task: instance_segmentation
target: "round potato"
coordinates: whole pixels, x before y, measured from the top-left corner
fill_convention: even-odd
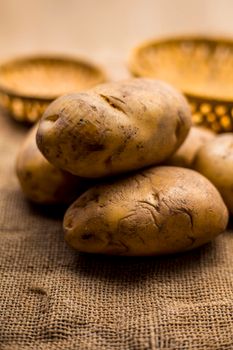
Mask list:
[[[60,168],[82,177],[102,177],[137,169],[160,163],[170,156],[183,142],[191,126],[191,115],[189,107],[184,97],[172,87],[163,82],[150,79],[133,79],[125,81],[116,82],[100,85],[86,92],[67,95],[55,100],[47,109],[40,123],[37,135],[37,143],[40,150],[51,163]]]
[[[179,166],[180,167],[193,168],[193,163],[195,156],[202,145],[203,145],[210,140],[212,140],[216,135],[215,133],[208,129],[203,127],[193,126],[190,130],[188,135],[183,143],[179,148],[166,162],[167,165]]]
[[[183,168],[162,166],[149,169],[127,178],[103,185],[96,186],[86,192],[70,206],[65,215],[64,220],[65,239],[73,247],[83,252],[123,255],[153,255],[173,253],[195,248],[211,240],[225,230],[228,220],[228,211],[219,193],[212,183],[200,174],[192,170]]]
[[[56,168],[46,160],[39,150],[36,144],[36,138],[35,140],[38,125],[36,125],[28,134],[18,154],[16,162],[16,172],[22,189],[27,198],[34,202],[46,204],[59,203],[69,203],[88,188],[88,182],[86,179],[82,179],[78,177]]]
[[[201,173],[205,176],[217,187],[223,198],[231,214],[233,214],[233,133],[226,133],[218,136],[201,147],[197,154],[194,162],[194,166],[197,171]]]

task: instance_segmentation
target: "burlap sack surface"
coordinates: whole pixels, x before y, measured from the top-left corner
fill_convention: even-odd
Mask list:
[[[134,258],[108,257],[80,254],[70,249],[63,240],[61,213],[42,210],[35,206],[29,205],[21,193],[14,172],[14,157],[27,129],[12,121],[1,113],[0,118],[0,258],[0,350],[44,349],[94,350],[199,349],[233,349],[233,233],[228,231],[212,243],[194,251],[168,257]]]

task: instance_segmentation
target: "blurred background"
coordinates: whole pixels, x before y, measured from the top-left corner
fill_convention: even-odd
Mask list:
[[[188,33],[208,33],[233,36],[233,26],[232,22],[233,6],[233,0],[120,0],[116,1],[110,0],[17,0],[0,0],[0,60],[24,53],[41,52],[57,52],[77,54],[86,57],[94,58],[101,63],[109,58],[126,60],[129,54],[130,49],[145,39],[169,35]]]

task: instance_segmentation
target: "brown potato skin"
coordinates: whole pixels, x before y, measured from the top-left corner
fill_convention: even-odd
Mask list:
[[[154,164],[160,163],[170,156],[183,142],[191,126],[191,115],[189,107],[184,97],[172,87],[163,82],[150,79],[141,78],[109,83],[100,85],[86,92],[67,95],[59,98],[48,107],[40,123],[37,135],[37,143],[40,150],[51,163],[60,168],[82,177],[103,177],[138,169]]]
[[[39,150],[36,144],[36,134],[38,125],[35,125],[29,132],[18,154],[16,161],[16,173],[22,189],[26,197],[30,200],[37,203],[44,204],[70,203],[81,193],[88,189],[89,185],[87,180],[79,178],[62,170],[56,168],[46,160]]]
[[[194,163],[194,168],[199,172],[208,178],[217,188],[221,194],[231,214],[233,214],[233,133],[226,133],[218,136],[201,147],[196,156]]]
[[[201,174],[189,169],[174,167],[162,166],[148,169],[126,178],[114,182],[96,186],[86,192],[69,207],[65,215],[63,223],[66,241],[74,248],[82,252],[136,256],[169,254],[188,250],[199,246],[209,241],[225,230],[228,220],[228,211],[217,189]]]
[[[207,142],[213,139],[216,135],[215,133],[208,129],[203,127],[197,126],[192,126],[185,140],[179,148],[166,162],[167,165],[171,165],[181,167],[189,168],[193,168],[193,163],[196,155],[201,146],[205,144]]]

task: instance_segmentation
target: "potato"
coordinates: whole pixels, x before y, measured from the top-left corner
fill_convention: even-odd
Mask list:
[[[71,246],[83,252],[122,255],[155,255],[179,252],[197,247],[211,240],[225,230],[228,220],[228,212],[218,191],[206,178],[193,170],[175,167],[162,166],[148,169],[115,182],[95,186],[86,192],[69,207],[64,218],[65,239]]]
[[[202,145],[203,145],[207,142],[215,137],[216,135],[215,133],[208,129],[203,127],[193,126],[190,130],[188,135],[183,143],[175,153],[166,162],[167,165],[171,165],[190,168],[193,168],[193,163],[195,156]]]
[[[124,81],[109,83],[98,86],[86,92],[67,95],[55,100],[47,109],[40,123],[37,135],[37,143],[40,150],[51,163],[60,168],[82,177],[102,177],[129,171],[160,163],[170,156],[183,142],[191,125],[191,115],[187,102],[181,94],[171,87],[163,82],[150,79],[133,79]]]
[[[197,171],[201,173],[205,176],[217,187],[223,198],[231,214],[233,214],[233,133],[226,133],[218,136],[201,147],[197,154],[194,162],[194,166]]]
[[[35,125],[29,133],[18,154],[16,162],[16,172],[22,189],[27,198],[34,202],[46,204],[59,203],[69,203],[89,187],[88,181],[72,175],[62,170],[57,169],[46,160],[37,147],[35,138],[38,125]]]

